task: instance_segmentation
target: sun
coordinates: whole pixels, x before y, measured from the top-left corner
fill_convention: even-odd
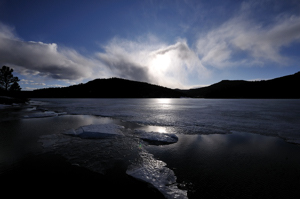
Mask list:
[[[151,68],[155,69],[156,72],[162,73],[166,72],[170,65],[171,61],[171,59],[169,55],[167,54],[159,54],[155,55],[155,56],[151,62]]]

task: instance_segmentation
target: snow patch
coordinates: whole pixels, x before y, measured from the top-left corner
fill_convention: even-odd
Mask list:
[[[135,132],[134,132],[136,136],[145,141],[156,144],[169,144],[176,143],[178,141],[178,137],[174,134],[161,133],[157,132],[148,132],[141,130],[135,130]]]
[[[120,129],[124,128],[124,127],[119,125],[113,124],[96,124],[98,125],[94,125],[82,126],[75,130],[73,129],[67,131],[63,134],[79,137],[85,139],[96,139],[107,138],[117,136],[124,136]]]

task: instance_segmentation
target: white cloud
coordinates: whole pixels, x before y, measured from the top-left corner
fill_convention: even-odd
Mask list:
[[[27,84],[32,85],[40,85],[44,86],[47,84],[43,83],[35,82],[36,81],[25,79],[21,79],[20,82],[22,84],[24,84],[29,85]]]
[[[218,28],[212,30],[207,33],[200,36],[197,42],[197,51],[201,58],[202,63],[208,65],[221,68],[229,66],[259,64],[257,63],[273,62],[279,64],[283,64],[287,62],[288,58],[283,56],[280,51],[283,47],[287,46],[293,42],[300,42],[300,16],[279,17],[271,24],[267,26],[264,26],[248,18],[247,14],[241,14],[229,20]],[[243,58],[236,56],[240,53],[245,53]]]
[[[185,40],[178,40],[174,45],[168,45],[152,36],[151,37],[147,37],[143,40],[133,41],[115,38],[105,46],[104,45],[105,52],[97,54],[98,58],[115,74],[119,75],[120,77],[137,80],[146,81],[156,84],[173,88],[178,87],[184,87],[188,82],[188,76],[192,73],[196,73],[200,76],[205,78],[209,73],[205,67],[201,63],[196,53],[190,48]]]
[[[31,87],[25,87],[21,90],[30,91],[35,90],[37,88]]]

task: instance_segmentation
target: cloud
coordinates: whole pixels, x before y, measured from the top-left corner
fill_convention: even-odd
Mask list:
[[[25,79],[21,79],[20,82],[22,84],[24,84],[29,85],[27,84],[32,85],[40,85],[44,86],[47,84],[43,83],[38,83],[32,80]]]
[[[179,39],[173,44],[167,44],[161,41],[156,37],[152,35],[137,38],[136,40],[129,40],[114,38],[105,45],[102,44],[103,52],[97,52],[88,57],[82,55],[73,49],[65,47],[60,47],[55,43],[48,43],[32,41],[25,41],[17,37],[13,28],[4,25],[0,23],[0,64],[11,66],[20,74],[29,77],[34,77],[39,76],[51,80],[51,79],[77,82],[84,79],[91,80],[91,79],[107,77],[119,77],[134,80],[148,82],[169,87],[184,87],[189,83],[188,75],[195,73],[202,77],[209,73],[202,64],[194,50],[192,50],[184,39]],[[23,81],[23,84],[38,85],[28,81]],[[38,82],[42,82],[39,78]]]
[[[141,81],[150,81],[149,77],[148,76],[148,72],[147,67],[142,65],[142,63],[135,59],[134,58],[136,55],[137,57],[140,52],[134,51],[136,52],[128,52],[127,49],[126,50],[124,46],[119,46],[115,44],[109,44],[109,45],[105,47],[106,52],[104,53],[97,53],[98,58],[110,72],[113,76],[121,77],[123,78]]]
[[[197,41],[197,51],[203,64],[221,68],[224,67],[241,65],[262,64],[269,62],[280,64],[284,64],[289,60],[281,54],[280,50],[294,42],[300,42],[300,16],[285,16],[277,17],[270,25],[265,26],[249,18],[249,15],[242,13],[230,19],[219,27],[201,35]],[[243,10],[251,8],[243,6]]]
[[[11,28],[0,23],[0,61],[2,65],[6,65],[13,66],[19,73],[24,74],[31,74],[38,75],[55,79],[62,79],[75,80],[89,77],[95,74],[93,70],[96,65],[95,60],[83,56],[74,50],[69,48],[59,48],[57,44],[53,43],[48,43],[29,41],[24,41],[15,36]]]
[[[188,78],[189,74],[196,72],[199,76],[203,77],[209,74],[208,70],[202,65],[196,53],[190,48],[185,40],[180,39],[174,44],[168,45],[151,36],[135,41],[127,40],[116,38],[110,41],[107,45],[103,46],[105,52],[101,53],[97,53],[99,60],[112,71],[112,73],[125,78],[149,82],[173,88],[178,87],[183,87],[188,84]]]

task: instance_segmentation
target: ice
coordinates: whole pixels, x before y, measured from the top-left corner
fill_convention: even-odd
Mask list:
[[[119,125],[113,124],[99,124],[95,125],[92,125],[82,126],[79,128],[75,130],[73,129],[67,131],[63,134],[75,136],[86,139],[96,139],[107,138],[117,136],[124,136],[120,129],[124,128],[124,127]]]
[[[178,141],[178,137],[174,134],[163,133],[155,132],[148,132],[141,130],[135,130],[134,134],[141,139],[146,141],[150,143],[159,144],[169,144],[176,143]]]
[[[285,141],[291,143],[295,144],[299,144],[300,146],[300,139],[288,139]]]
[[[88,168],[90,170],[99,173],[104,174],[108,171],[116,167],[116,164],[120,164],[122,168],[126,168],[138,159],[139,159],[139,153],[140,149],[138,146],[137,139],[130,136],[120,136],[108,137],[111,139],[82,139],[75,134],[83,133],[76,130],[70,130],[62,134],[60,133],[56,134],[44,135],[40,136],[39,142],[42,143],[43,148],[45,152],[54,152],[61,155],[68,160],[71,164],[80,165],[80,167]]]
[[[0,109],[3,108],[7,108],[12,106],[10,105],[0,104]]]
[[[183,199],[188,198],[187,195],[187,191],[178,189],[177,185],[176,184],[176,177],[174,173],[171,169],[167,168],[165,163],[162,161],[154,159],[152,154],[150,154],[145,151],[140,154],[140,155],[143,160],[142,164],[133,166],[132,167],[127,169],[126,174],[136,179],[147,183],[151,185],[159,191],[167,198],[176,198]]]
[[[42,142],[42,146],[46,149],[46,148],[50,148],[56,146],[58,144],[66,143],[70,141],[70,139],[69,138],[61,137],[55,134],[50,134],[52,135],[45,135],[41,136],[39,141]]]
[[[24,118],[37,118],[50,117],[54,117],[59,115],[58,113],[51,111],[46,111],[44,112],[38,112],[29,114],[24,116]]]

